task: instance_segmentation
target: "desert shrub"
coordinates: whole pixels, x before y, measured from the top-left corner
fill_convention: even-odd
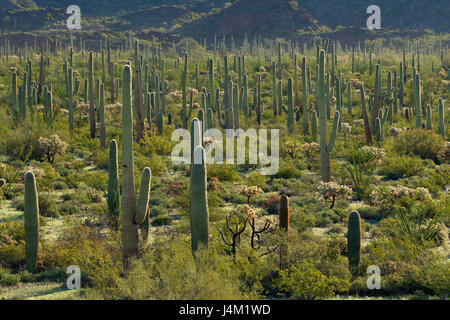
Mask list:
[[[154,206],[150,206],[150,215],[153,217],[162,216],[167,214],[167,210],[166,207],[160,205],[156,205]]]
[[[245,180],[245,184],[248,186],[257,186],[264,190],[264,189],[266,186],[266,177],[257,172],[253,172],[249,174],[248,174]]]
[[[392,155],[385,159],[381,170],[381,174],[385,175],[389,179],[394,179],[394,180],[402,178],[410,177],[416,175],[420,171],[421,171],[423,167],[422,162],[419,158],[415,157],[403,156]]]
[[[238,177],[238,174],[234,166],[228,165],[223,165],[213,164],[207,166],[207,170],[208,178],[216,177],[220,182],[229,181],[236,181]]]
[[[168,216],[157,216],[151,223],[152,226],[158,226],[169,225],[173,223],[173,219]]]
[[[45,193],[40,193],[38,197],[39,203],[39,214],[45,217],[59,217],[59,214],[57,204],[57,196],[51,193],[47,193],[43,192]]]
[[[82,213],[81,212],[80,204],[75,201],[64,201],[58,205],[58,210],[61,215],[70,215]]]
[[[320,271],[309,261],[304,261],[299,264],[291,266],[289,269],[284,269],[279,272],[280,278],[277,284],[280,291],[286,292],[292,299],[317,299],[330,297],[334,296],[336,292],[340,292],[348,290],[350,284],[348,280],[340,279],[334,276],[327,276]]]
[[[385,156],[385,153],[383,149],[367,146],[353,145],[344,155],[346,162],[344,165],[342,170],[346,179],[351,182],[352,188],[358,199],[365,199],[370,195],[372,179],[375,169],[382,164]]]
[[[107,173],[103,172],[95,171],[88,171],[90,172],[85,172],[78,177],[80,181],[85,183],[88,187],[94,188],[98,190],[105,191],[107,190],[107,179],[108,181]]]
[[[19,241],[21,242],[0,245],[0,265],[4,267],[9,269],[18,270],[24,267],[26,263],[25,248],[25,241]]]
[[[17,285],[20,281],[20,275],[18,274],[12,274],[7,270],[1,267],[0,268],[0,285],[9,286]]]
[[[431,159],[437,162],[445,152],[446,148],[445,142],[441,136],[429,130],[415,129],[411,129],[400,134],[396,140],[393,147],[394,151],[403,155],[418,156],[424,159]]]
[[[275,178],[288,179],[295,178],[293,179],[299,178],[303,175],[302,174],[300,170],[293,166],[283,166],[285,167],[280,167],[277,173],[271,177]]]
[[[135,263],[125,279],[120,280],[118,286],[118,296],[127,299],[190,299],[194,300],[211,299],[238,299],[243,297],[239,289],[240,283],[233,269],[233,263],[229,261],[228,257],[220,254],[213,248],[208,249],[202,248],[198,249],[194,258],[189,244],[180,240],[170,241],[161,238],[157,245],[151,247],[148,251],[144,253],[141,259]]]
[[[146,136],[144,140],[140,142],[140,148],[138,149],[143,155],[148,156],[155,154],[162,156],[170,155],[173,147],[176,143],[168,141],[166,137],[155,135],[151,136]]]
[[[111,294],[117,286],[117,282],[119,278],[122,267],[122,259],[120,245],[119,235],[112,233],[107,235],[101,234],[99,229],[85,225],[77,221],[72,221],[66,225],[61,237],[47,244],[45,248],[45,258],[44,262],[48,269],[58,267],[65,269],[71,265],[77,265],[81,271],[81,286],[86,287],[103,288],[105,294]]]

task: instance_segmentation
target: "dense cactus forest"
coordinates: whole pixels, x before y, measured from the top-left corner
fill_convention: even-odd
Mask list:
[[[12,45],[7,36],[0,46],[0,293],[2,299],[432,299],[445,299],[450,292],[449,241],[449,218],[450,148],[446,108],[450,86],[450,55],[448,35],[426,35],[411,39],[396,37],[347,43],[319,37],[304,42],[276,39],[219,37],[198,42],[190,38],[174,42],[140,39],[129,31],[123,39],[100,38],[94,46],[87,45],[82,33],[73,32],[65,41],[38,36],[22,46]],[[181,142],[180,128],[188,135],[190,162],[174,161],[173,153]],[[219,143],[212,131],[227,134],[221,146],[227,154],[223,164],[210,162],[211,152]],[[263,156],[280,152],[274,174],[266,174],[261,170],[268,165]],[[246,153],[239,153],[235,148],[252,128],[259,134],[253,141],[249,136]],[[80,288],[70,288],[72,270],[81,272]],[[256,157],[250,150],[256,143],[259,147]],[[262,129],[268,129],[267,137],[261,136]],[[278,128],[279,141],[272,140]]]

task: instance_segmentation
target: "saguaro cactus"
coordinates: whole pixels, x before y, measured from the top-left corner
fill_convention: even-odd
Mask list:
[[[69,113],[69,128],[70,132],[73,132],[74,126],[74,113],[75,103],[73,99],[73,96],[77,94],[79,88],[80,82],[77,77],[75,80],[75,84],[74,85],[73,71],[71,66],[68,70],[65,70],[66,74],[66,88],[67,106]]]
[[[351,272],[355,277],[359,272],[359,268],[361,249],[361,244],[362,234],[360,216],[358,211],[352,211],[349,216],[347,238],[348,253],[349,267]]]
[[[439,116],[438,133],[443,137],[444,141],[446,137],[445,132],[445,115],[444,104],[442,98],[440,98],[439,101]]]
[[[416,128],[421,128],[422,126],[422,118],[421,97],[421,90],[420,77],[419,73],[415,73],[414,93],[414,101],[415,111],[414,109],[415,114],[416,124]]]
[[[100,147],[102,150],[106,148],[106,131],[105,116],[105,112],[104,91],[104,85],[102,82],[100,85],[100,89],[99,110],[99,118],[100,126],[99,124],[100,142]]]
[[[280,198],[280,205],[279,214],[280,228],[286,232],[289,232],[289,219],[290,215],[289,204],[289,197],[283,194]]]
[[[107,194],[108,212],[110,221],[114,228],[118,228],[118,222],[120,202],[119,180],[118,163],[118,150],[117,141],[113,139],[110,143],[109,152],[108,178],[108,196]]]
[[[24,216],[25,238],[26,264],[28,272],[34,272],[36,269],[38,257],[39,245],[39,211],[38,196],[35,178],[33,172],[29,171],[25,173],[25,189],[24,199],[25,201]]]
[[[308,125],[309,121],[308,112],[308,95],[307,84],[306,63],[306,57],[302,57],[302,97],[303,117],[303,131],[304,135],[308,135]]]
[[[89,90],[88,91],[89,109],[90,131],[90,137],[94,139],[96,136],[96,118],[94,94],[94,85],[93,64],[93,55],[92,50],[89,54],[89,69],[88,86]]]
[[[330,152],[332,151],[337,134],[339,121],[340,117],[340,113],[336,110],[333,121],[333,126],[330,137],[330,139],[328,142],[327,131],[327,115],[325,99],[325,91],[324,93],[325,85],[324,77],[325,67],[324,61],[325,57],[325,53],[323,49],[319,52],[319,68],[317,88],[318,93],[317,100],[319,107],[320,129],[320,143],[321,165],[321,170],[322,180],[326,182],[330,181],[331,176],[330,163]]]
[[[151,170],[145,167],[141,176],[141,181],[138,206],[136,203],[136,195],[134,181],[134,166],[133,143],[133,119],[131,85],[132,81],[131,74],[131,65],[125,65],[123,70],[122,101],[122,152],[123,156],[122,173],[122,217],[121,215],[122,229],[123,263],[125,271],[129,268],[131,259],[137,257],[138,253],[138,225],[143,223],[148,212],[148,202],[150,195],[150,190]]]
[[[209,216],[207,194],[207,183],[206,160],[206,156],[205,151],[202,146],[197,145],[194,150],[193,157],[191,161],[190,196],[190,214],[191,236],[191,242],[192,252],[195,252],[199,248],[200,243],[207,246],[209,239]]]

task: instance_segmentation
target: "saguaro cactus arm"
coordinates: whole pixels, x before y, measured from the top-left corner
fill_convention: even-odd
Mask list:
[[[135,219],[134,220],[136,224],[142,224],[146,217],[148,210],[148,203],[150,198],[151,180],[151,169],[147,167],[143,170],[141,177],[141,181],[139,193],[138,203],[137,203]]]

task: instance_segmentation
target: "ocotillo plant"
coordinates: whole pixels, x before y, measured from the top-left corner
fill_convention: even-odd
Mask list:
[[[352,211],[349,216],[347,238],[348,256],[350,272],[351,272],[353,276],[357,276],[359,272],[360,257],[361,251],[361,243],[362,235],[360,214],[356,211]]]
[[[324,63],[325,55],[323,48],[319,54],[319,70],[317,86],[317,91],[318,93],[317,98],[319,107],[320,129],[320,142],[321,164],[321,170],[322,180],[326,182],[330,181],[331,177],[330,161],[330,152],[332,151],[337,134],[340,117],[340,113],[336,111],[334,116],[333,125],[329,142],[327,135],[327,115],[325,99],[325,91],[324,93],[325,86],[324,77],[325,67]]]
[[[25,175],[25,192],[24,197],[25,201],[24,210],[25,244],[26,258],[26,264],[28,272],[33,272],[36,270],[39,250],[39,205],[35,177],[32,171],[28,171]]]
[[[439,101],[439,116],[438,133],[443,137],[444,141],[446,139],[445,128],[445,115],[444,104],[442,98],[440,98]]]
[[[118,162],[118,148],[117,141],[113,139],[110,143],[109,152],[108,178],[108,192],[107,196],[108,212],[110,222],[114,229],[118,228],[118,224],[120,201],[119,181]]]
[[[129,268],[131,259],[137,257],[138,253],[138,225],[143,223],[148,212],[148,203],[150,195],[150,190],[151,170],[145,167],[141,176],[141,181],[138,204],[136,201],[136,195],[134,181],[134,166],[133,143],[133,122],[132,99],[132,86],[131,65],[125,65],[123,70],[122,83],[122,152],[123,156],[122,173],[122,214],[121,218],[122,228],[123,263],[125,271]]]
[[[197,145],[194,150],[192,159],[190,183],[190,215],[191,237],[191,245],[193,254],[197,250],[200,244],[207,246],[209,239],[209,217],[207,193],[207,183],[206,160],[206,156],[205,151],[202,146]]]

